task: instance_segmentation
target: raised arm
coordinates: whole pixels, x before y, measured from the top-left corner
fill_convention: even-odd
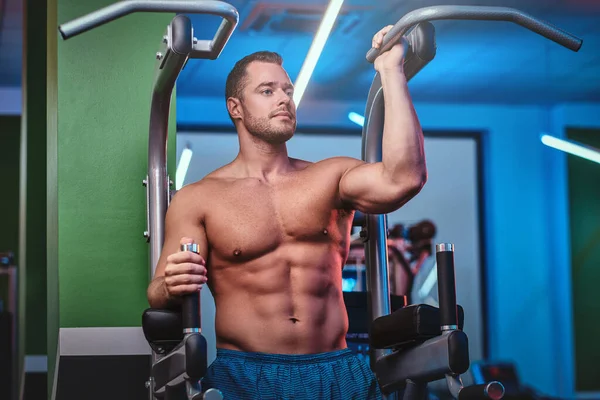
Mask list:
[[[411,100],[407,81],[402,67],[405,49],[403,43],[395,45],[391,50],[380,55],[375,61],[375,67],[381,78],[384,97],[385,113],[382,153],[382,162],[374,163],[356,163],[348,168],[343,175],[340,182],[340,196],[342,201],[360,211],[371,214],[389,213],[399,208],[417,194],[421,190],[427,179],[422,130]],[[380,47],[385,34],[393,27],[388,26],[376,34],[373,40],[373,47]]]
[[[179,306],[182,295],[192,293],[199,290],[206,281],[206,272],[205,261],[208,257],[208,246],[202,216],[194,199],[197,199],[197,187],[186,186],[175,194],[167,211],[165,222],[165,239],[162,251],[152,280],[147,291],[148,302],[152,308],[172,308]],[[188,252],[180,252],[181,243],[196,243],[199,247],[199,254]]]

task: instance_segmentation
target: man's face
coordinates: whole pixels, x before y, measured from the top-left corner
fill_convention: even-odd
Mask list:
[[[293,86],[285,70],[277,64],[261,62],[251,62],[247,68],[247,80],[241,101],[243,112],[243,123],[250,134],[259,139],[272,144],[279,144],[284,143],[292,137],[296,128],[296,109],[293,99]]]

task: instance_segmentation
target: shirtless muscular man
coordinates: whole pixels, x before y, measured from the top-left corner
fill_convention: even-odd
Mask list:
[[[198,291],[206,283],[214,296],[216,308],[215,322],[217,355],[202,382],[203,388],[216,387],[228,399],[333,399],[340,400],[381,398],[381,393],[369,365],[352,354],[345,341],[348,321],[342,290],[342,271],[349,249],[352,221],[355,210],[370,214],[388,213],[398,209],[420,191],[427,179],[422,131],[412,103],[403,69],[405,43],[399,43],[376,59],[374,65],[381,77],[386,109],[384,125],[382,163],[369,163],[346,157],[336,157],[313,163],[288,157],[286,144],[296,130],[296,109],[293,99],[293,86],[277,53],[257,52],[238,61],[228,77],[226,87],[226,106],[239,136],[239,153],[235,159],[195,183],[185,186],[174,196],[167,213],[164,248],[148,291],[150,307],[169,308],[177,305],[182,295]],[[180,244],[193,242],[199,244],[200,254],[179,251]],[[373,37],[373,47],[379,47],[392,26],[387,26]]]

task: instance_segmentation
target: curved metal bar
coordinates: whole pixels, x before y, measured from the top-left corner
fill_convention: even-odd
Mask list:
[[[177,51],[167,51],[163,59],[159,61],[159,69],[154,83],[151,104],[149,127],[148,158],[148,217],[148,233],[147,238],[150,244],[150,278],[153,277],[163,247],[165,231],[165,220],[170,198],[170,184],[167,169],[167,149],[169,116],[172,92],[179,74],[184,67],[192,50],[192,23],[186,15],[179,15],[174,18],[169,26],[170,42],[167,48],[177,48]]]
[[[124,16],[136,12],[157,12],[178,13],[169,25],[163,41],[163,49],[157,53],[158,63],[158,70],[153,88],[150,117],[148,157],[148,174],[144,182],[147,192],[147,229],[144,234],[150,244],[150,278],[154,275],[164,240],[164,220],[170,200],[170,183],[167,171],[167,150],[168,124],[172,90],[179,75],[189,58],[217,59],[237,26],[239,19],[239,14],[236,8],[226,2],[209,0],[123,0],[58,26],[63,39],[68,39]],[[193,27],[187,15],[195,13],[219,16],[223,19],[212,40],[197,40],[193,35]]]
[[[367,265],[366,271],[369,305],[369,320],[372,321],[381,316],[390,314],[391,310],[389,287],[388,255],[387,248],[387,223],[385,215],[377,215],[365,214],[365,228],[367,233],[365,243],[365,258]],[[368,96],[367,105],[363,130],[362,159],[368,162],[379,162],[382,157],[382,139],[384,116],[384,104],[383,93],[380,75],[376,73],[375,77]],[[370,363],[373,370],[377,360],[389,352],[385,350],[371,348],[370,353]]]
[[[213,47],[219,45],[224,46],[228,38],[239,20],[239,15],[236,8],[226,2],[211,0],[124,0],[98,10],[60,25],[59,30],[62,36],[65,40],[129,14],[136,12],[194,13],[209,14],[223,17],[225,21],[218,30],[212,42]]]
[[[379,54],[389,50],[411,26],[421,22],[436,20],[489,20],[513,22],[541,35],[573,51],[579,51],[583,41],[569,33],[550,24],[533,17],[517,9],[505,7],[467,6],[436,6],[420,8],[405,15],[397,22],[386,36],[380,49],[371,48],[367,53],[366,58],[372,64]]]
[[[391,314],[389,282],[387,235],[387,221],[385,215],[365,215],[366,238],[365,243],[365,257],[367,264],[367,284],[369,295],[369,317],[371,321],[381,316]],[[382,140],[385,109],[381,78],[378,72],[376,73],[368,95],[363,130],[361,156],[364,161],[372,163],[382,161]],[[406,37],[408,44],[408,48],[404,63],[404,72],[408,81],[413,77],[435,57],[435,31],[432,24],[426,22],[417,25]],[[370,362],[373,369],[376,361],[387,354],[390,350],[378,349],[370,349]],[[388,395],[387,399],[393,399],[393,395]]]
[[[568,33],[515,9],[499,7],[445,6],[436,6],[418,9],[406,15],[397,22],[386,36],[380,49],[371,49],[367,54],[367,60],[373,63],[379,54],[392,48],[410,28],[416,25],[415,29],[406,37],[409,45],[404,64],[405,75],[408,81],[417,74],[435,55],[435,36],[433,28],[427,21],[445,19],[461,19],[511,21],[525,27],[573,51],[578,51],[582,44],[582,40]],[[367,279],[370,321],[390,313],[390,302],[387,257],[387,221],[385,215],[365,215],[366,235],[362,235],[365,243],[365,256],[367,267]],[[382,84],[380,75],[376,73],[371,86],[367,100],[363,127],[361,157],[365,161],[371,163],[380,162],[382,158],[382,145],[385,111]],[[377,360],[385,360],[387,351],[383,349],[371,349],[371,367],[377,366]]]

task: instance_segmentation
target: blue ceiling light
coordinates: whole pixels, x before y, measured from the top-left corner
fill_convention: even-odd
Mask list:
[[[330,34],[344,0],[331,0],[326,11],[300,71],[294,86],[295,86],[293,98],[297,109],[305,91],[326,42]]]
[[[176,190],[180,190],[183,185],[191,160],[193,153],[189,147],[185,147],[183,151],[180,158],[179,163],[176,170],[176,181],[175,179],[176,186]]]
[[[600,150],[572,141],[557,138],[547,134],[541,134],[541,142],[545,145],[582,158],[598,163],[600,163]]]
[[[348,113],[348,117],[350,120],[351,121],[362,127],[364,124],[364,122],[365,118],[361,115],[357,113],[353,112]]]

